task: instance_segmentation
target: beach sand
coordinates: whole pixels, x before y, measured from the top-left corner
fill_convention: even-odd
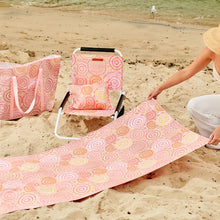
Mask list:
[[[44,112],[38,116],[26,117],[16,121],[0,121],[0,156],[19,156],[39,153],[69,143],[65,140],[60,140],[54,136],[54,128],[59,106],[66,92],[67,88],[71,83],[71,55],[74,49],[82,46],[105,47],[112,47],[122,51],[124,58],[124,90],[129,100],[124,101],[126,112],[134,108],[145,100],[151,90],[179,69],[187,65],[197,56],[204,46],[201,35],[210,27],[199,25],[176,23],[166,23],[157,19],[150,19],[146,15],[146,20],[140,20],[130,17],[87,11],[82,11],[54,8],[26,7],[1,7],[0,12],[0,62],[7,62],[26,63],[53,54],[61,54],[62,58],[54,108],[52,112]],[[98,219],[111,220],[127,220],[196,219],[218,220],[220,215],[220,152],[202,147],[201,148],[162,168],[155,171],[151,175],[147,175],[125,184],[104,191],[77,202],[67,202],[34,209],[18,211],[0,216],[0,219],[21,220],[31,219],[94,220]],[[212,75],[212,64],[187,81],[165,91],[157,98],[160,105],[175,119],[187,128],[197,132],[195,125],[189,116],[186,109],[187,102],[193,97],[206,94],[220,93],[220,86],[214,79]],[[109,122],[109,120],[74,117],[74,119],[67,118],[61,122],[61,132],[71,135],[75,134],[83,136]]]

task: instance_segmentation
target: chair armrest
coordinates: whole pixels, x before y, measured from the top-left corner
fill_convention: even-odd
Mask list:
[[[125,93],[123,92],[122,91],[117,105],[115,111],[116,112],[118,113],[122,105],[124,99]]]

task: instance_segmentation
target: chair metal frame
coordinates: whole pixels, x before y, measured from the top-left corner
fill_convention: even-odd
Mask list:
[[[59,123],[61,116],[62,115],[64,114],[63,109],[67,102],[69,97],[70,97],[70,92],[68,91],[65,96],[59,108],[58,114],[54,131],[56,137],[60,138],[58,139],[73,140],[77,140],[81,138],[62,136],[58,134],[58,129]],[[86,47],[82,47],[74,50],[73,54],[74,54],[78,51],[97,52],[104,52],[117,53],[122,57],[123,57],[122,53],[118,50],[114,48],[102,48]],[[110,117],[113,118],[115,120],[124,114],[124,106],[122,106],[125,95],[125,93],[124,91],[120,91],[120,97],[119,99],[113,115]]]

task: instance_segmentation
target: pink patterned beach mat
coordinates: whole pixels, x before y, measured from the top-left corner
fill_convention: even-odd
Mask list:
[[[134,109],[118,119],[78,140],[65,145],[39,154],[26,156],[16,157],[0,158],[0,212],[1,214],[23,209],[35,208],[52,204],[80,199],[99,192],[105,189],[113,187],[130,181],[147,174],[199,148],[207,143],[208,139],[193,132],[184,127],[176,121],[154,100],[144,102]]]

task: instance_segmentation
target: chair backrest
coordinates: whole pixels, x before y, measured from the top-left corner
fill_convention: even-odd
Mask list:
[[[111,90],[116,90],[121,91],[122,89],[123,75],[123,59],[121,56],[109,55],[101,55],[81,54],[77,54],[73,53],[72,58],[72,83],[76,85],[92,84],[95,83],[100,82],[104,82],[108,85],[108,89]]]

